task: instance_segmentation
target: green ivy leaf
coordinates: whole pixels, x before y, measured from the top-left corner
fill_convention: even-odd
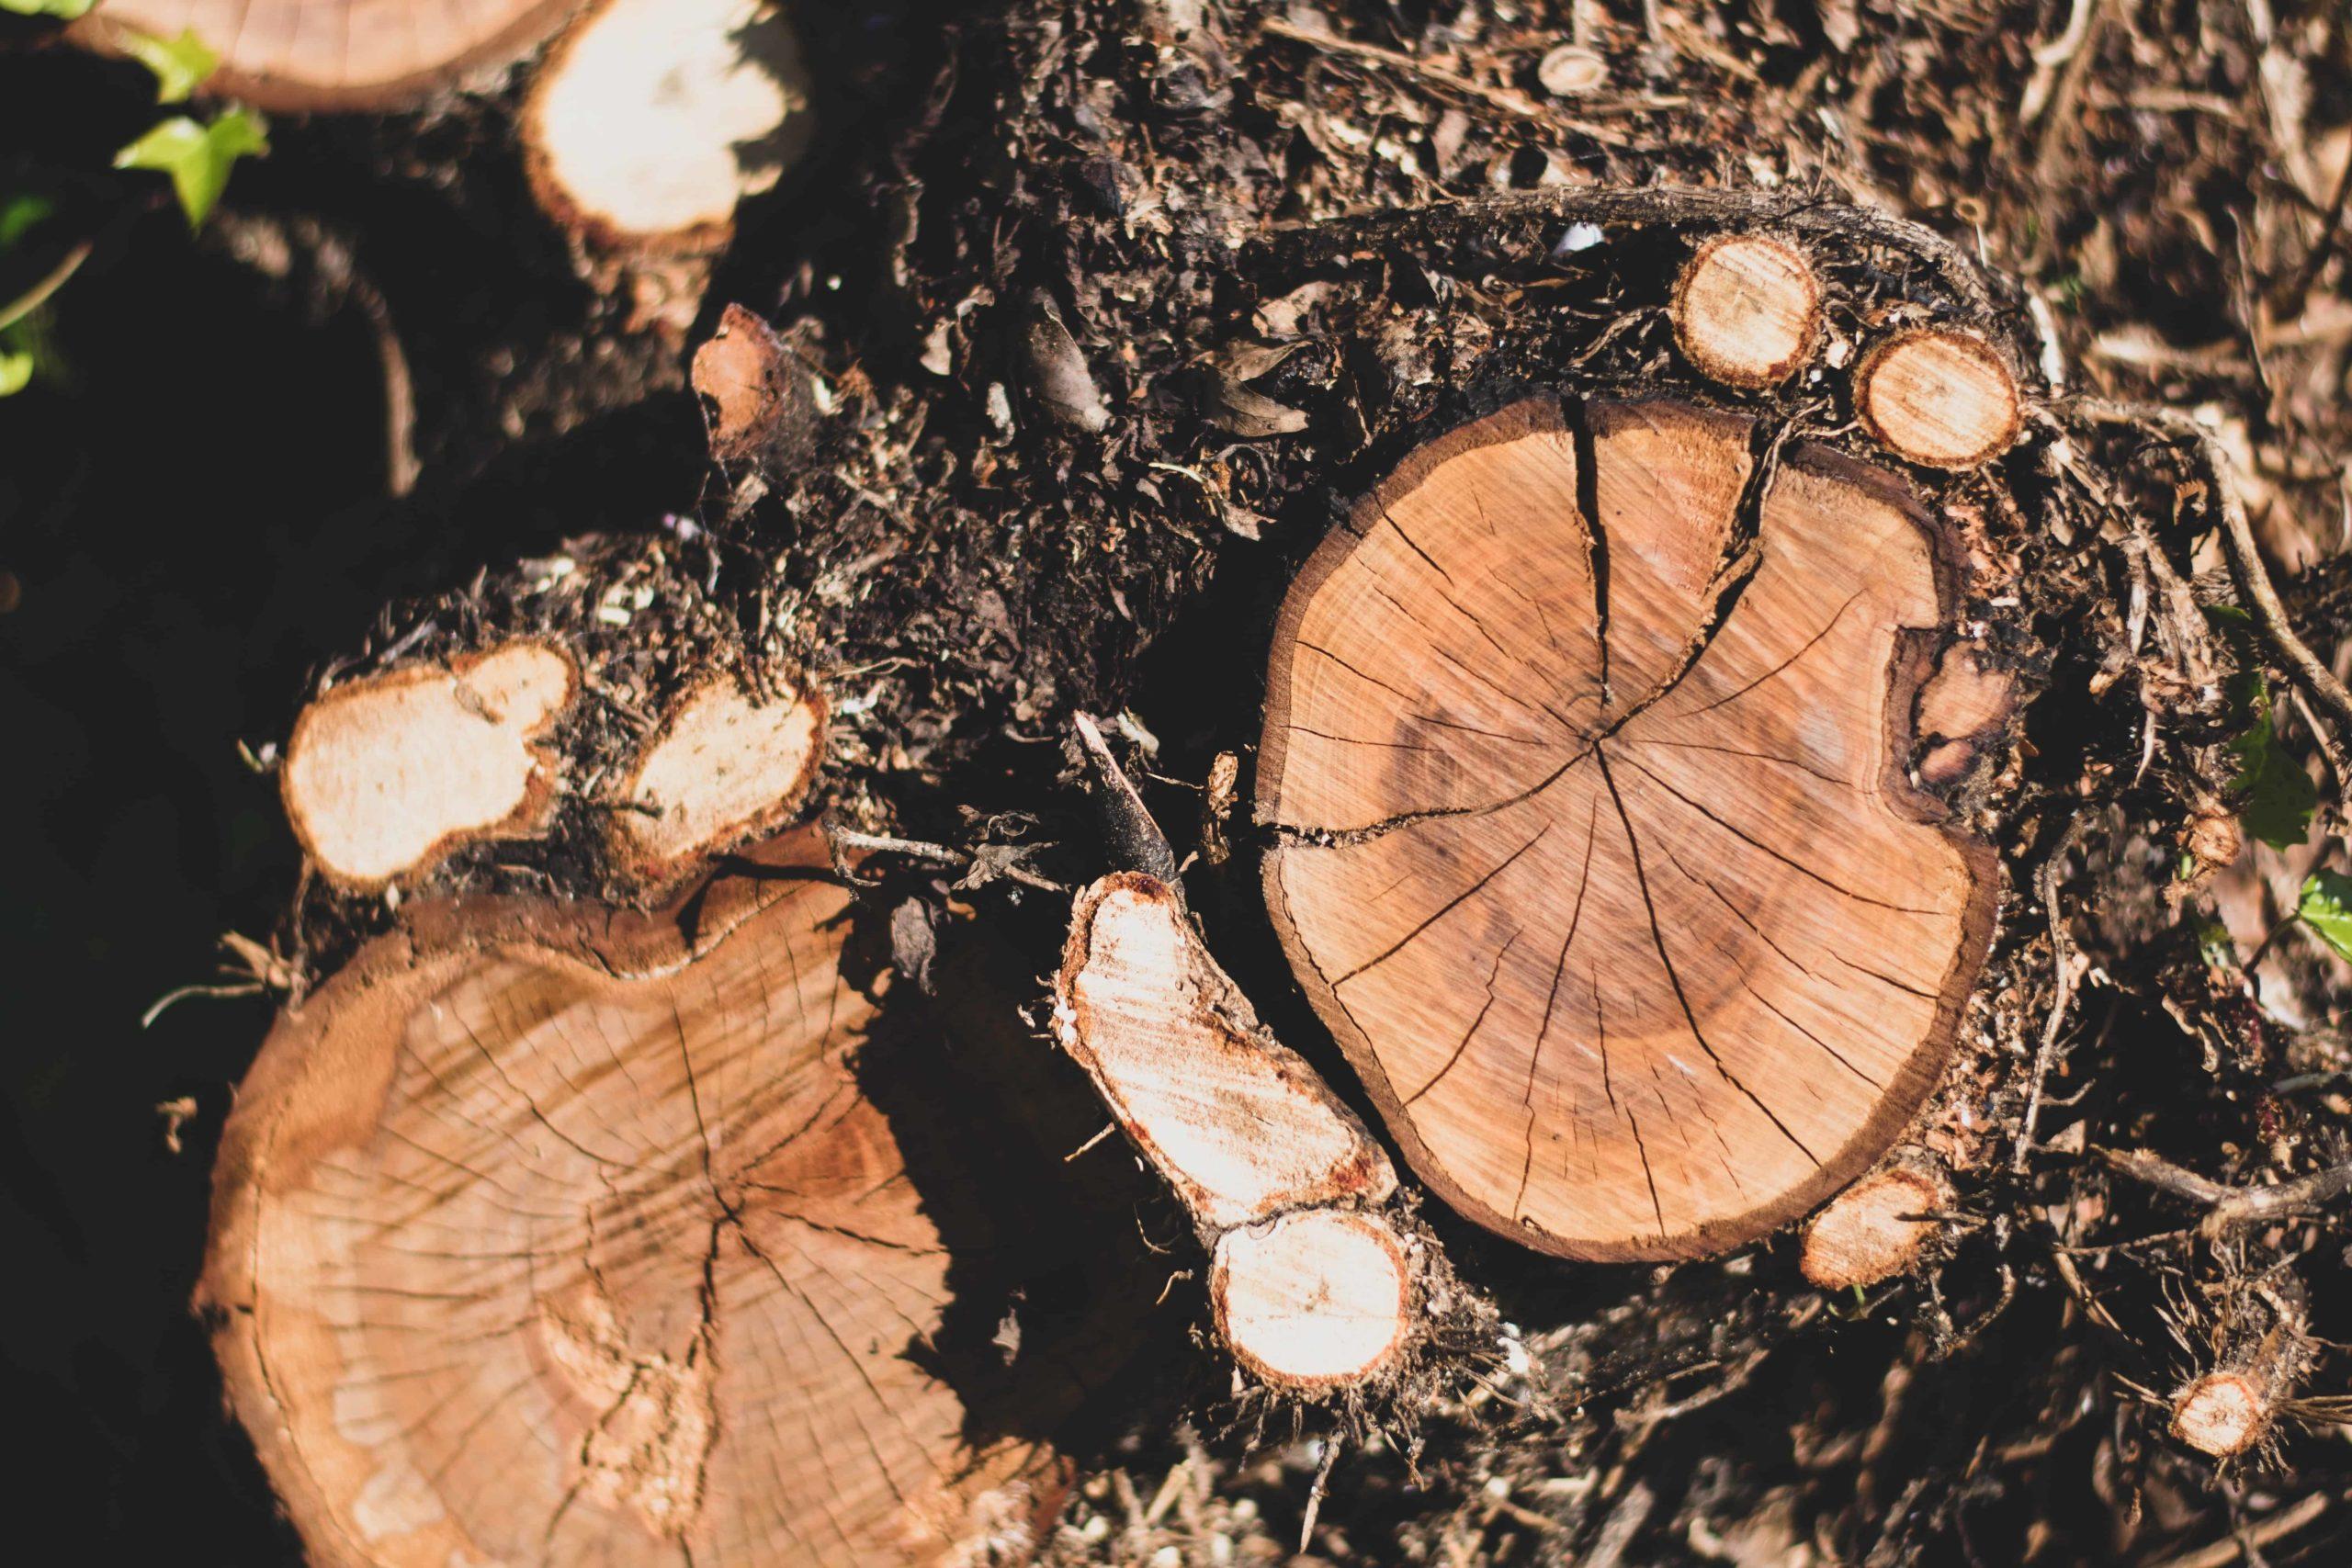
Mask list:
[[[2197,926],[2197,938],[2201,958],[2209,968],[2223,973],[2239,967],[2239,958],[2234,942],[2224,923],[2218,919],[2209,919]]]
[[[183,102],[212,73],[219,64],[219,56],[203,43],[192,29],[187,29],[174,41],[130,30],[119,35],[119,43],[123,51],[148,67],[157,79],[159,103]]]
[[[160,122],[116,154],[116,167],[157,170],[167,174],[192,228],[200,226],[219,200],[237,158],[266,152],[266,128],[258,116],[245,108],[230,108],[206,125],[182,115]]]
[[[2245,683],[2238,695],[2252,718],[2246,729],[2225,748],[2239,762],[2230,787],[2245,829],[2271,848],[2285,850],[2305,842],[2319,793],[2301,764],[2286,750],[2277,738],[2270,694],[2259,673],[2240,678]]]
[[[0,329],[0,398],[6,398],[22,390],[30,382],[36,361],[30,344],[23,339],[15,328]]]
[[[2335,872],[2320,872],[2306,878],[2301,889],[2296,914],[2334,953],[2352,961],[2352,877]]]
[[[0,197],[0,254],[15,247],[23,238],[53,215],[54,204],[45,197],[30,191]]]
[[[86,15],[96,0],[0,0],[0,10],[25,16],[50,16],[70,20]]]

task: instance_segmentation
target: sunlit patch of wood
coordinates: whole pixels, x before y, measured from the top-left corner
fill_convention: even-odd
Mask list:
[[[1403,1247],[1392,1227],[1377,1216],[1335,1209],[1308,1209],[1226,1232],[1215,1249],[1210,1294],[1218,1331],[1243,1366],[1270,1383],[1302,1391],[1359,1385],[1393,1364],[1408,1340],[1412,1305],[1411,1276]]]
[[[1819,327],[1821,286],[1802,253],[1781,241],[1760,235],[1731,234],[1712,239],[1700,247],[1679,276],[1669,313],[1679,346],[1696,367],[1714,380],[1745,389],[1763,389],[1786,380],[1812,352]]]
[[[2015,378],[1997,352],[1984,339],[1962,329],[1917,328],[1894,333],[1866,355],[1856,376],[1856,410],[1869,433],[1895,454],[1921,465],[1951,469],[1975,468],[2009,448],[2021,429],[2022,400]]]
[[[1177,1193],[1212,1258],[1211,1296],[1216,1330],[1239,1364],[1267,1382],[1301,1393],[1352,1387],[1396,1369],[1412,1338],[1414,1290],[1406,1241],[1378,1208],[1396,1191],[1393,1166],[1368,1132],[1301,1056],[1277,1041],[1195,934],[1179,893],[1165,881],[1125,871],[1102,879],[1079,895],[1057,984],[1056,1035],[1092,1079],[1120,1128]]]
[[[1171,887],[1140,873],[1119,873],[1095,883],[1078,900],[1057,986],[1057,1032],[1065,1048],[1091,1074],[1130,1140],[1150,1158],[1198,1221],[1216,1230],[1258,1221],[1287,1208],[1344,1201],[1382,1201],[1395,1190],[1394,1169],[1369,1134],[1304,1061],[1265,1032],[1248,1001],[1200,945]]]
[[[1821,1290],[1837,1291],[1877,1283],[1908,1269],[1942,1228],[1937,1216],[1947,1202],[1939,1181],[1928,1171],[1900,1166],[1867,1176],[1831,1201],[1807,1226],[1799,1259],[1804,1278]]]
[[[522,113],[522,132],[533,185],[544,207],[593,244],[606,250],[677,254],[713,251],[725,243],[738,202],[771,189],[802,152],[810,134],[810,85],[796,31],[780,6],[759,0],[590,0],[590,9],[547,51]]]
[[[621,785],[612,829],[613,857],[624,874],[641,884],[661,886],[689,872],[706,857],[784,826],[797,810],[822,762],[826,704],[821,691],[784,676],[766,693],[755,693],[735,675],[716,675],[700,682],[679,699],[640,753]]]
[[[525,638],[445,663],[424,663],[335,685],[305,708],[292,730],[280,776],[281,795],[293,829],[313,863],[336,886],[360,892],[421,874],[469,841],[534,836],[546,829],[554,801],[557,759],[547,737],[577,692],[579,677],[572,657],[552,644]]]
[[[1263,867],[1270,911],[1301,984],[1348,1054],[1415,1169],[1459,1210],[1498,1232],[1559,1255],[1607,1259],[1681,1258],[1723,1250],[1798,1216],[1884,1155],[1936,1080],[1990,933],[1994,853],[1905,782],[1912,700],[1951,611],[1942,537],[1899,479],[1818,449],[1792,448],[1758,499],[1751,549],[1737,519],[1753,463],[1748,422],[1661,400],[1587,408],[1588,458],[1558,404],[1532,399],[1434,440],[1412,454],[1316,552],[1285,600],[1272,658],[1256,811],[1277,837]]]
[[[582,0],[473,0],[462,5],[428,5],[413,0],[106,0],[76,30],[102,46],[117,44],[126,30],[172,39],[191,29],[221,61],[211,85],[266,108],[291,110],[391,106],[415,99],[477,66],[492,66],[527,51],[563,22]]]
[[[428,1568],[464,1563],[960,1563],[1025,1556],[1065,1472],[1035,1435],[1079,1365],[1032,1324],[1033,1359],[1012,1359],[985,1337],[1023,1287],[977,1301],[979,1339],[949,1326],[962,1293],[1054,1240],[1028,1224],[992,1230],[974,1208],[983,1184],[1018,1179],[998,1135],[989,1169],[942,1168],[976,1112],[947,1050],[892,1029],[842,971],[850,903],[813,831],[759,851],[758,865],[658,916],[514,898],[421,905],[271,1032],[224,1131],[199,1306],[211,1321],[228,1393],[316,1564]],[[866,1088],[875,1071],[924,1090],[886,1115]]]
[[[2213,1458],[2229,1458],[2246,1452],[2267,1435],[2272,1425],[2271,1399],[2256,1380],[2244,1371],[2225,1371],[2204,1375],[2184,1386],[2175,1397],[2169,1428],[2178,1440]]]

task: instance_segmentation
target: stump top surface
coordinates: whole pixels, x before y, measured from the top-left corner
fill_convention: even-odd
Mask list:
[[[1060,1483],[1052,1454],[978,1396],[1009,1373],[984,1325],[973,1366],[944,1326],[956,1300],[1010,1241],[913,1171],[951,1139],[878,1109],[854,1069],[874,1039],[875,1006],[841,974],[847,892],[824,874],[816,834],[798,834],[761,874],[716,885],[669,917],[496,899],[418,908],[407,931],[381,939],[270,1036],[225,1133],[201,1303],[213,1312],[227,1387],[315,1562],[335,1563],[784,1562],[857,1564],[948,1562],[983,1539],[1020,1542]],[[1011,1399],[1040,1410],[1062,1396],[1033,1368]]]
[[[1949,607],[1936,530],[1894,477],[1824,452],[1792,451],[1760,491],[1750,543],[1737,522],[1752,470],[1748,421],[1668,401],[1591,405],[1580,436],[1552,400],[1532,399],[1421,446],[1322,545],[1290,592],[1276,636],[1256,807],[1278,836],[1264,866],[1270,907],[1295,968],[1421,1176],[1471,1218],[1541,1249],[1594,1259],[1666,1258],[1722,1251],[1803,1213],[1885,1151],[1933,1085],[1990,932],[1993,856],[1906,781],[1912,698]]]
[[[126,28],[170,39],[190,29],[220,59],[220,85],[265,107],[296,109],[391,104],[418,95],[476,63],[488,63],[531,48],[581,6],[582,0],[105,0],[87,24],[101,41]]]

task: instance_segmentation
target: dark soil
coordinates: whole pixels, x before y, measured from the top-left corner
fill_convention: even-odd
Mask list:
[[[211,973],[220,931],[265,940],[307,979],[385,916],[308,892],[259,753],[322,670],[410,659],[526,625],[578,636],[623,675],[566,744],[601,759],[710,659],[813,666],[844,711],[824,798],[842,822],[1001,855],[1074,885],[1107,863],[1065,736],[1072,710],[1130,715],[1130,765],[1184,852],[1214,756],[1254,742],[1272,606],[1339,509],[1427,434],[1531,388],[1729,402],[1793,437],[1863,448],[1835,379],[1746,399],[1699,385],[1668,346],[1665,284],[1695,239],[1733,223],[1789,232],[1820,262],[1848,338],[1911,311],[1973,323],[2007,347],[2032,387],[2209,411],[2302,635],[2326,659],[2346,640],[2352,264],[2335,253],[2352,129],[2352,28],[2335,1],[1856,0],[1286,7],[1083,0],[1066,6],[854,6],[809,25],[832,92],[818,156],[744,224],[703,310],[740,300],[787,331],[828,412],[757,472],[711,468],[677,343],[628,330],[528,204],[499,96],[394,118],[283,124],[202,237],[157,207],[120,215],[57,311],[66,379],[0,404],[0,733],[8,736],[4,1235],[19,1268],[4,1330],[32,1498],[102,1560],[293,1561],[184,1304],[199,1250],[211,1141],[269,1015],[266,998],[183,1000],[142,1031],[148,1004]],[[1969,608],[2033,703],[1962,798],[2002,844],[2011,886],[1962,1059],[1927,1127],[1961,1178],[1952,1240],[1925,1275],[1833,1302],[1802,1284],[1788,1237],[1672,1271],[1556,1265],[1427,1208],[1454,1262],[1515,1326],[1492,1367],[1387,1412],[1334,1470],[1312,1551],[1327,1562],[1871,1562],[2341,1561],[2352,1536],[2342,1438],[2315,1403],[2255,1457],[2220,1471],[2168,1438],[2160,1403],[2262,1281],[2299,1280],[2320,1340],[2352,1338],[2344,1206],[2205,1243],[2192,1205],[2114,1172],[2094,1151],[2140,1147],[2233,1186],[2330,1168],[2352,1154],[2340,1024],[2352,973],[2296,936],[2264,960],[2266,1013],[2199,933],[2216,897],[2267,927],[2312,857],[2186,867],[2184,836],[2230,806],[2233,681],[2268,655],[2198,612],[2233,602],[2198,476],[2164,441],[2050,420],[1985,474],[1914,479],[1975,529],[1993,570]],[[1057,1560],[1278,1561],[1292,1550],[1329,1416],[1229,1407],[1205,1352],[1080,1491]],[[59,53],[0,54],[0,171],[95,169],[146,118],[136,76]],[[1189,874],[1212,943],[1276,1031],[1354,1089],[1280,962],[1258,898],[1245,784],[1234,860]],[[1061,906],[1005,879],[971,886],[885,856],[877,917],[910,897],[942,932],[978,910],[1044,974]],[[471,852],[437,883],[608,892],[579,814],[545,847]],[[413,381],[418,486],[396,496],[383,342],[392,333]],[[1589,98],[1548,97],[1535,63],[1573,38],[1611,68]],[[627,626],[594,614],[624,578],[648,592]],[[2327,1346],[2303,1394],[2342,1390],[2346,1360]],[[2328,807],[2312,841],[2340,865],[2341,810]],[[175,1153],[158,1103],[195,1100]],[[2313,751],[2308,722],[2281,704],[2288,746]]]

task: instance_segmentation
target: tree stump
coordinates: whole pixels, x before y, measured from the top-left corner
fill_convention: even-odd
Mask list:
[[[948,1055],[879,1025],[874,1002],[843,975],[849,894],[828,874],[821,836],[804,830],[760,851],[757,865],[657,916],[511,898],[421,904],[271,1033],[223,1136],[200,1307],[210,1315],[228,1390],[316,1563],[970,1562],[1028,1553],[1064,1474],[1043,1433],[1084,1394],[1093,1352],[1029,1325],[1027,1359],[1005,1355],[986,1323],[950,1324],[991,1296],[1009,1303],[1059,1247],[1084,1247],[1069,1226],[1004,1231],[983,1205],[1023,1168],[991,1121],[987,1188],[952,1162],[971,1120]],[[924,1087],[886,1113],[866,1086],[876,1055]]]
[[[1317,549],[1284,601],[1272,653],[1256,810],[1277,835],[1263,869],[1270,910],[1298,979],[1351,1059],[1417,1172],[1470,1218],[1540,1249],[1585,1259],[1677,1258],[1726,1249],[1802,1214],[1884,1154],[1936,1081],[1991,932],[1996,856],[1911,778],[1914,696],[1953,616],[1950,543],[1897,477],[1821,449],[1799,446],[1758,479],[1747,420],[1666,400],[1563,406],[1534,397],[1438,437],[1415,450]]]

